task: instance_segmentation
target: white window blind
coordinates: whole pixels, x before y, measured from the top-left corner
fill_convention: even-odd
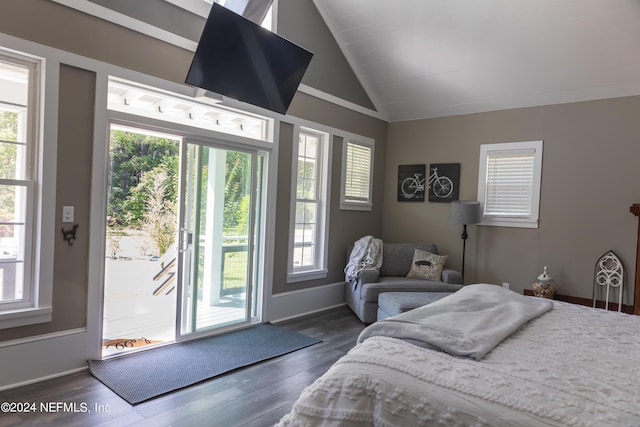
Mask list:
[[[346,141],[346,145],[344,165],[344,176],[342,208],[345,204],[362,205],[370,206],[371,202],[371,187],[373,150],[371,146],[350,141]]]
[[[482,224],[489,225],[536,228],[538,223],[542,161],[542,141],[526,141],[522,142],[491,144],[481,144],[478,186],[478,200],[482,202],[483,211]]]
[[[484,204],[484,215],[520,217],[530,217],[532,209],[532,194],[534,178],[534,150],[521,150],[489,152],[487,156],[486,190]]]

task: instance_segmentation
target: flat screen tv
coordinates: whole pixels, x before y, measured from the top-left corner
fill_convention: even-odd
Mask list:
[[[207,20],[186,79],[186,83],[241,101],[280,113],[285,114],[312,58],[312,53],[214,2]]]

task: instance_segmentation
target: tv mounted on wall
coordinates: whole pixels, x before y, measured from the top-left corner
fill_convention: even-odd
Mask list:
[[[186,79],[186,83],[241,101],[280,113],[285,114],[314,54],[295,44],[214,2],[207,20]]]

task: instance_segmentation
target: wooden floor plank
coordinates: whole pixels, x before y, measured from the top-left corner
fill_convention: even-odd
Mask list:
[[[272,425],[288,412],[303,389],[324,373],[333,363],[352,348],[364,326],[347,307],[345,306],[281,322],[277,325],[321,339],[321,343],[205,381],[136,405],[130,405],[85,371],[62,377],[0,392],[0,402],[35,403],[38,407],[41,402],[63,402],[74,404],[81,409],[84,403],[90,411],[84,413],[73,413],[65,410],[57,412],[36,411],[32,413],[4,414],[0,417],[0,427],[14,427],[27,425],[48,426],[86,426],[121,427],[131,425],[142,427],[174,426],[183,427],[193,426],[260,427]]]

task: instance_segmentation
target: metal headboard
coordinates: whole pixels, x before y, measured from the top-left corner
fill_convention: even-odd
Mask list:
[[[609,296],[612,289],[618,288],[618,311],[622,311],[622,304],[624,269],[622,262],[616,254],[612,251],[608,251],[598,259],[595,268],[593,294],[593,307],[596,307],[597,296],[602,293],[596,290],[600,290],[605,292],[605,309],[608,310],[609,304]]]

